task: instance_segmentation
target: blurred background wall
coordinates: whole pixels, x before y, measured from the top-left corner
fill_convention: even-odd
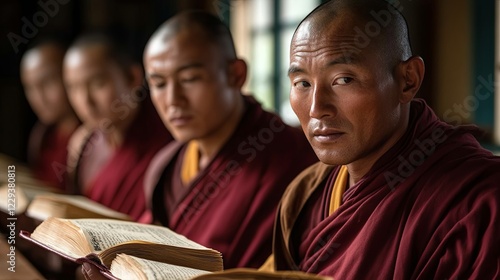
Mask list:
[[[230,26],[240,55],[250,64],[250,75],[244,90],[254,95],[268,108],[277,112],[289,123],[296,124],[296,120],[288,105],[289,82],[286,75],[290,39],[299,21],[323,0],[121,0],[20,0],[16,1],[1,1],[0,6],[1,35],[0,60],[0,152],[22,160],[26,160],[26,142],[35,117],[27,103],[19,80],[19,61],[27,45],[38,38],[48,35],[56,35],[70,41],[82,32],[97,29],[112,32],[120,36],[134,54],[140,58],[147,39],[161,23],[179,11],[187,9],[202,9],[215,13]],[[495,126],[500,127],[500,114],[494,110],[495,94],[500,98],[500,94],[495,93],[495,12],[497,8],[494,0],[438,0],[392,0],[402,11],[409,21],[411,39],[414,53],[422,56],[426,64],[426,75],[420,94],[440,117],[454,124],[475,123],[488,132],[483,142],[486,147],[496,151],[498,146],[493,142]]]

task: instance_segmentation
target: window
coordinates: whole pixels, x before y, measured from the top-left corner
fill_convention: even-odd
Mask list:
[[[231,27],[239,54],[249,62],[249,78],[245,89],[257,98],[265,108],[272,110],[280,114],[284,121],[292,125],[299,125],[296,117],[290,107],[288,98],[290,86],[287,74],[289,59],[289,46],[293,33],[300,22],[307,14],[320,4],[320,0],[301,1],[291,0],[259,0],[243,1],[232,1],[231,8]]]
[[[495,92],[495,96],[494,98],[495,102],[494,113],[495,111],[494,122],[495,126],[494,127],[494,136],[495,144],[500,146],[500,90],[498,86],[496,86],[500,80],[500,0],[496,0],[496,13],[495,17],[496,23],[496,44],[495,57],[496,55],[495,62],[495,87],[494,85]]]

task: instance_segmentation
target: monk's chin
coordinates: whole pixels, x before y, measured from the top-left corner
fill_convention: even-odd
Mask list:
[[[187,135],[183,133],[177,133],[171,132],[173,137],[174,137],[176,141],[184,143],[186,143],[194,139],[196,139],[198,138],[194,135]]]
[[[332,151],[323,151],[325,150],[319,151],[315,149],[314,150],[319,160],[323,163],[329,165],[346,165],[350,163],[350,158],[344,156],[337,153],[332,153]]]

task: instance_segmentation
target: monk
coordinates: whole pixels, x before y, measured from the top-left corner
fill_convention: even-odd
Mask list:
[[[247,67],[245,62],[237,57],[230,30],[215,16],[204,12],[184,12],[165,22],[153,35],[145,48],[144,63],[153,102],[168,129],[176,139],[159,153],[152,162],[145,181],[147,198],[151,203],[154,220],[203,245],[219,250],[223,256],[225,268],[260,266],[270,254],[274,216],[279,200],[289,182],[302,170],[318,160],[302,132],[285,124],[277,115],[264,110],[252,96],[242,94],[242,87],[247,77]]]
[[[481,147],[474,137],[474,128],[455,127],[440,121],[423,100],[415,98],[424,77],[424,64],[421,58],[412,54],[409,41],[407,23],[398,9],[380,0],[333,0],[317,8],[305,18],[296,30],[291,43],[289,76],[292,85],[290,96],[291,104],[312,147],[321,161],[300,174],[287,189],[279,209],[274,240],[274,268],[280,270],[298,270],[331,276],[335,279],[500,279],[500,187],[500,159]]]
[[[135,220],[140,221],[147,213],[144,192],[143,180],[146,169],[154,155],[169,142],[173,139],[164,126],[151,102],[149,93],[143,85],[143,72],[140,64],[136,62],[112,40],[102,35],[85,35],[75,41],[68,50],[64,60],[64,79],[70,101],[76,112],[83,122],[83,126],[76,132],[70,143],[70,155],[68,160],[71,182],[75,190],[96,201],[115,210],[125,213]]]
[[[62,63],[66,47],[55,41],[45,41],[36,45],[25,52],[21,61],[21,79],[28,102],[38,118],[37,122],[32,129],[28,143],[28,161],[35,177],[39,179],[48,185],[59,189],[64,192],[67,187],[67,176],[65,167],[68,153],[67,148],[70,137],[80,123],[69,103],[62,79]]]

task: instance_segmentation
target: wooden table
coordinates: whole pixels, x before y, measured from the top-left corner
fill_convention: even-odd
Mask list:
[[[26,280],[45,279],[33,266],[22,254],[19,249],[14,250],[15,256],[15,272],[10,271],[9,269],[11,266],[9,263],[9,258],[8,254],[11,254],[10,248],[11,246],[7,242],[3,235],[0,239],[0,280]]]

